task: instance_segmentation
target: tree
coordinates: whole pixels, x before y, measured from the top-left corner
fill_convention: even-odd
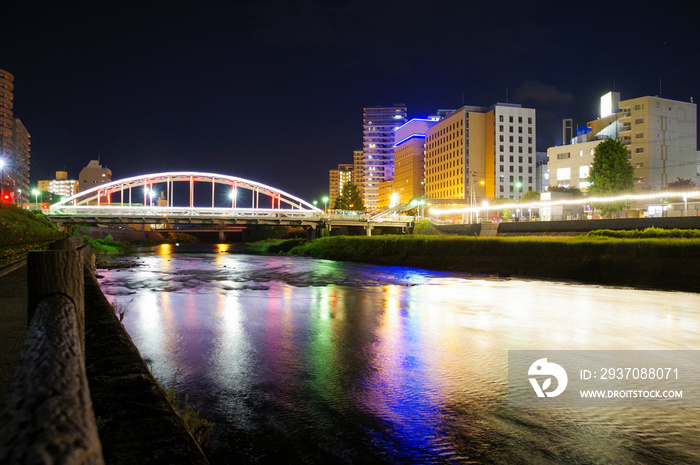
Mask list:
[[[365,209],[363,201],[359,193],[357,186],[350,181],[348,181],[343,186],[340,195],[335,199],[334,208],[338,210],[359,211],[364,211]]]
[[[610,138],[596,146],[594,154],[594,159],[589,174],[591,184],[590,191],[592,195],[610,195],[619,194],[632,191],[634,187],[634,167],[629,163],[627,150],[625,146],[617,140]]]
[[[627,150],[625,146],[617,140],[610,138],[597,145],[595,149],[593,162],[589,174],[591,184],[589,191],[592,196],[613,196],[631,192],[634,187],[634,167],[629,163]],[[626,202],[618,202],[616,203],[605,203],[595,206],[605,213],[618,212],[626,208]]]
[[[540,192],[534,191],[528,191],[521,197],[520,201],[523,203],[539,202],[541,197]]]
[[[670,183],[668,183],[666,190],[671,191],[677,191],[681,192],[686,191],[691,191],[697,188],[696,184],[689,179],[684,179],[677,177],[677,180]]]

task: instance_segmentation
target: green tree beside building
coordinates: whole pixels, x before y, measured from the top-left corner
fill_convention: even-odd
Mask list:
[[[610,138],[599,144],[595,149],[593,162],[590,170],[589,177],[591,184],[589,191],[592,196],[614,196],[632,192],[634,188],[634,168],[628,160],[628,153],[626,148],[620,141]],[[617,202],[615,203],[604,203],[596,206],[605,213],[618,212],[625,208],[626,202]]]
[[[343,186],[341,190],[341,194],[337,197],[334,204],[334,208],[338,210],[357,211],[364,211],[365,207],[362,198],[359,193],[357,186],[350,181],[348,181]]]

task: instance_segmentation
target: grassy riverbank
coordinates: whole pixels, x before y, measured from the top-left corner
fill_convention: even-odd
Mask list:
[[[494,275],[504,277],[515,276],[579,281],[591,283],[700,292],[700,269],[697,265],[700,255],[700,239],[622,239],[590,235],[590,237],[516,237],[500,238],[419,236],[332,237],[319,239],[291,249],[291,254],[336,260],[345,260],[390,265],[411,266],[439,270]]]
[[[30,211],[18,208],[14,205],[0,204],[0,265],[8,263],[25,257],[30,250],[42,250],[48,247],[49,243],[65,237],[64,233],[59,232],[56,227],[41,214],[36,214]]]

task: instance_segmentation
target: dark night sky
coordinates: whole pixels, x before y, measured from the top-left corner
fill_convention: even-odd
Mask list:
[[[15,74],[15,112],[32,134],[32,182],[53,177],[53,171],[66,167],[72,179],[97,153],[117,178],[173,170],[195,170],[234,175],[268,184],[311,201],[327,191],[328,170],[352,161],[352,151],[362,146],[362,107],[406,103],[410,117],[425,117],[439,108],[458,108],[462,103],[487,106],[505,99],[537,110],[538,151],[561,142],[561,118],[573,118],[578,125],[598,116],[599,96],[615,88],[623,99],[659,94],[660,82],[662,97],[685,101],[700,99],[700,2],[695,0],[588,2],[427,0],[348,1],[290,0],[211,2],[153,1],[13,1],[0,6],[0,68]]]

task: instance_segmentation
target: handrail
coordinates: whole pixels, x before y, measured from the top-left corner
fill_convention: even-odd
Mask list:
[[[19,365],[12,382],[5,407],[0,416],[0,463],[32,463],[103,464],[102,450],[89,391],[85,367],[84,346],[85,329],[84,308],[84,262],[89,250],[75,250],[78,242],[70,239],[55,246],[61,248],[73,248],[74,250],[52,250],[40,252],[30,252],[27,258],[28,306],[28,330]]]

